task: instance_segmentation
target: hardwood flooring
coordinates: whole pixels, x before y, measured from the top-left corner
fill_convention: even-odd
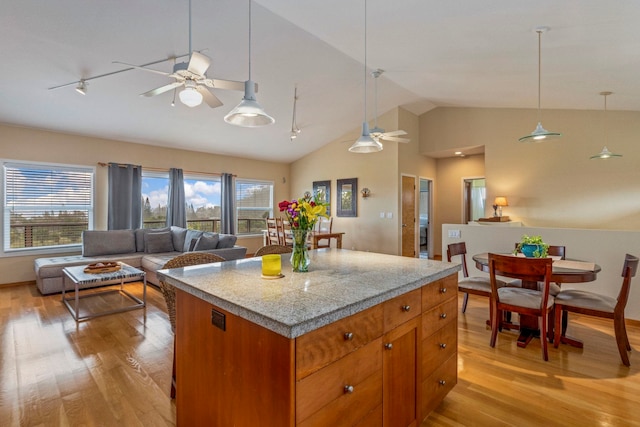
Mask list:
[[[169,397],[173,338],[161,293],[153,287],[148,287],[147,308],[97,318],[77,324],[60,301],[60,295],[42,297],[33,285],[0,287],[0,426],[175,426],[175,404]],[[620,363],[611,323],[586,317],[570,316],[569,334],[586,342],[583,351],[563,344],[559,349],[549,348],[549,362],[542,361],[539,342],[534,340],[526,349],[517,348],[515,332],[499,333],[496,349],[489,347],[489,331],[484,324],[488,314],[487,299],[471,296],[467,312],[459,316],[459,382],[445,400],[420,426],[640,426],[640,354],[640,328],[636,321],[627,327],[632,348],[630,369]],[[141,285],[128,285],[134,295],[141,296]]]

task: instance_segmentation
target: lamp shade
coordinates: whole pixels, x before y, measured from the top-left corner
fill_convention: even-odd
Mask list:
[[[382,144],[372,138],[369,133],[369,127],[367,122],[363,122],[363,129],[362,134],[357,140],[349,149],[350,152],[359,153],[369,153],[378,152],[383,150]]]
[[[498,197],[496,197],[494,201],[494,205],[499,206],[508,206],[508,202],[506,198],[507,197],[500,196]]]
[[[622,157],[622,155],[620,154],[613,153],[605,146],[600,153],[590,157],[590,159],[606,159],[616,157]]]
[[[245,94],[240,104],[236,107],[224,117],[225,122],[242,127],[258,127],[275,123],[275,119],[267,114],[256,100],[254,91],[255,83],[248,79],[245,83]]]
[[[189,107],[195,107],[201,104],[203,99],[203,95],[194,87],[186,87],[179,93],[179,97],[181,102]]]

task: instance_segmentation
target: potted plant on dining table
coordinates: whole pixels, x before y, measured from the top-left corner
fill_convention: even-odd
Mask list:
[[[326,211],[327,203],[320,200],[309,193],[305,193],[304,197],[288,201],[286,200],[279,203],[280,212],[284,212],[291,226],[291,230],[293,239],[293,250],[291,256],[291,263],[293,272],[307,272],[310,262],[307,246],[307,237],[320,217],[328,218]]]
[[[548,251],[549,245],[545,243],[540,236],[533,236],[523,235],[521,240],[518,244],[514,253],[520,252],[527,257],[544,258],[548,256]]]

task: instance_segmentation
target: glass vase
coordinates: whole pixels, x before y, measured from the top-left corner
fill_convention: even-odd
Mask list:
[[[291,262],[293,272],[308,272],[310,261],[307,245],[306,243],[309,230],[296,229],[292,230],[293,242],[293,249],[290,260]]]

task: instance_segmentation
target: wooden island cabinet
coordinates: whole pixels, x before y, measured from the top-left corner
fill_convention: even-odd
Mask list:
[[[260,260],[239,260],[199,267],[161,271],[160,276],[177,287],[177,326],[176,330],[177,390],[176,405],[178,426],[417,426],[441,402],[457,380],[457,266],[448,263],[332,249],[314,254],[316,269],[308,273],[288,273],[284,279],[266,281],[259,278]],[[229,295],[254,272],[259,275],[235,297]],[[370,274],[375,265],[391,274]]]

